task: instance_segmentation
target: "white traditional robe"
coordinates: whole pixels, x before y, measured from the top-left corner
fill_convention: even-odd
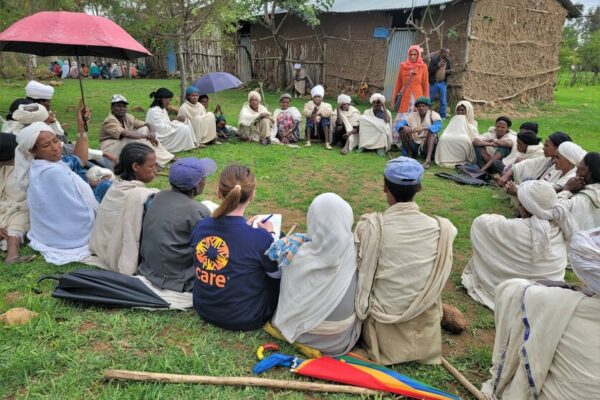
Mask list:
[[[190,150],[196,147],[195,138],[194,134],[189,126],[179,121],[175,120],[171,121],[166,110],[158,106],[156,106],[149,109],[146,116],[146,122],[154,126],[156,130],[156,135],[160,143],[170,152],[177,152]]]
[[[190,125],[193,130],[197,144],[205,144],[213,141],[216,137],[216,122],[215,115],[211,112],[207,112],[203,105],[199,102],[193,104],[187,100],[179,107],[178,116],[183,116]]]
[[[544,157],[543,144],[539,143],[541,144],[535,145],[528,145],[525,153],[520,152],[518,151],[513,154],[513,153],[507,157],[502,160],[505,166],[511,165],[515,165],[519,163],[529,159],[542,158]]]
[[[438,166],[446,168],[454,168],[456,164],[470,163],[475,162],[476,158],[472,142],[478,135],[477,122],[470,123],[465,115],[455,115],[450,121],[448,125],[441,135],[436,149],[435,158],[435,162]]]
[[[559,202],[566,206],[572,214],[578,225],[578,230],[589,230],[595,228],[600,227],[600,183],[586,185],[584,189],[575,194],[568,191],[563,191],[558,194],[558,198]]]
[[[94,224],[96,209],[98,205],[90,186],[69,168],[63,161],[53,162],[45,160],[32,160],[29,176],[29,184],[27,192],[27,203],[29,208],[31,228],[28,233],[31,248],[40,252],[49,263],[61,265],[71,262],[81,261],[90,255],[88,244]]]
[[[600,391],[600,334],[600,319],[600,296],[587,297],[581,292],[555,287],[544,287],[522,279],[511,279],[500,284],[496,290],[496,332],[491,369],[492,377],[482,385],[482,393],[491,399],[531,399],[535,397],[540,400],[568,400],[597,398]]]
[[[415,202],[394,204],[382,213],[368,214],[362,217],[355,228],[355,240],[357,247],[359,273],[356,300],[356,312],[359,319],[364,320],[363,336],[370,359],[386,365],[410,361],[419,361],[423,363],[441,363],[441,326],[442,309],[441,294],[452,267],[452,244],[457,232],[456,228],[445,218],[433,218],[421,213]]]
[[[271,118],[260,118],[260,114],[266,113],[270,114],[267,108],[260,103],[256,112],[250,106],[248,102],[245,102],[240,112],[238,119],[238,135],[243,140],[259,141],[261,139],[265,139],[271,135],[273,122]]]
[[[278,133],[279,125],[279,121],[280,115],[284,112],[289,113],[294,121],[298,124],[298,129],[300,128],[299,126],[302,120],[302,115],[296,107],[290,106],[286,110],[282,110],[279,108],[275,109],[273,113],[273,121],[270,137],[271,141],[277,142],[278,140],[276,137]]]
[[[390,111],[386,109],[389,120],[388,124],[382,119],[375,116],[372,108],[369,109],[365,110],[359,121],[360,129],[358,136],[358,143],[355,143],[354,138],[349,147],[350,150],[357,145],[361,148],[368,149],[382,149],[389,150],[391,146],[393,138],[392,139],[393,126],[392,117]]]
[[[158,189],[145,188],[144,183],[135,180],[131,181],[116,180],[108,190],[98,209],[98,216],[90,240],[90,250],[96,255],[100,262],[98,266],[128,275],[132,275],[138,270],[139,246],[141,236],[143,217],[143,206],[150,194],[157,193]]]
[[[540,179],[548,173],[554,170],[554,161],[549,157],[538,157],[525,160],[513,165],[512,169],[513,173],[513,181],[518,184],[526,180],[535,179]]]
[[[556,224],[551,223],[550,238],[550,244],[551,250],[549,255],[541,255],[535,260],[532,255],[533,249],[532,235],[529,218],[525,219],[518,218],[508,219],[503,216],[494,214],[483,214],[474,220],[471,229],[470,236],[473,252],[472,257],[463,272],[462,283],[471,297],[478,302],[493,310],[494,306],[494,291],[498,284],[512,278],[563,280],[567,259],[567,253],[566,242],[560,229]]]
[[[26,192],[21,189],[16,183],[14,171],[15,167],[11,165],[0,166],[0,228],[7,229],[9,235],[23,238],[25,234],[29,229],[29,212],[26,199]],[[0,240],[0,249],[5,251],[7,247],[6,240]]]

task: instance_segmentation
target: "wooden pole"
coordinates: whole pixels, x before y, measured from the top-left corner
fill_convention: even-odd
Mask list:
[[[442,357],[441,361],[443,366],[478,400],[487,400],[487,398],[471,383],[453,366],[444,358]]]
[[[137,371],[117,370],[110,369],[105,371],[103,378],[107,380],[176,383],[239,386],[245,387],[249,386],[288,390],[312,392],[344,393],[368,396],[379,396],[383,393],[375,390],[345,385],[327,384],[310,382],[270,379],[251,377],[221,377],[159,373]]]

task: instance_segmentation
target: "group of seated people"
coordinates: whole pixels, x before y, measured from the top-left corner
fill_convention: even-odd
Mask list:
[[[442,317],[441,294],[452,268],[452,249],[457,230],[448,219],[423,214],[413,199],[422,189],[424,165],[405,155],[388,161],[383,172],[385,197],[389,206],[385,211],[363,215],[352,232],[354,217],[351,205],[332,192],[316,196],[307,211],[307,232],[277,237],[271,221],[245,217],[246,208],[255,200],[257,179],[248,167],[229,164],[220,173],[217,185],[218,207],[213,211],[193,199],[203,192],[207,177],[218,169],[213,160],[188,157],[176,160],[169,168],[170,189],[160,191],[145,187],[155,179],[156,168],[172,161],[174,152],[214,141],[214,117],[198,106],[200,94],[191,87],[175,121],[171,121],[167,113],[173,93],[164,88],[152,93],[153,102],[144,123],[127,114],[127,99],[121,95],[111,97],[111,110],[101,128],[99,159],[115,164],[110,176],[89,174],[98,164],[85,171],[91,159],[84,124],[91,112],[81,105],[77,112],[77,141],[70,146],[50,110],[51,91],[37,82],[28,84],[26,101],[14,109],[7,125],[12,133],[0,133],[0,246],[7,251],[6,264],[30,261],[18,253],[24,239],[50,263],[81,262],[118,272],[142,282],[176,309],[194,308],[202,320],[228,330],[254,330],[262,327],[273,336],[291,343],[308,356],[345,354],[359,342],[373,361],[388,365],[411,361],[440,364],[442,348],[440,321]],[[511,155],[503,138],[510,129],[510,120],[501,117],[489,137],[467,142],[474,148],[464,153],[503,172],[499,179],[518,207],[520,219],[486,214],[474,219],[471,229],[472,257],[463,271],[462,282],[471,298],[496,312],[497,330],[491,379],[483,388],[497,397],[518,398],[520,393],[562,393],[564,382],[590,382],[590,393],[596,393],[598,360],[598,319],[593,317],[600,306],[600,152],[586,152],[559,131],[549,136],[541,150],[534,123],[522,128],[517,136],[520,154],[542,154],[507,165],[503,161]],[[389,127],[386,138],[393,142],[392,120],[382,95],[372,95],[372,114],[357,115],[348,98],[339,98],[343,105],[334,112],[322,99],[323,92],[315,92],[303,113],[311,122],[309,139],[320,135],[329,146],[337,133],[347,149],[375,136],[362,139],[363,122],[377,132],[379,121]],[[395,130],[409,155],[424,149],[425,154],[437,138],[431,128],[422,129],[423,121],[442,127],[439,119],[423,99],[414,114],[396,122]],[[275,132],[256,92],[250,92],[240,123],[240,136],[263,141]],[[289,108],[289,98],[283,96],[280,111],[287,134],[276,139],[293,143],[296,114]],[[577,291],[563,282],[568,261],[586,287]],[[474,134],[470,104],[462,101],[465,121]],[[540,361],[533,370],[517,355],[527,348],[530,360]],[[595,351],[586,351],[580,344],[588,340]],[[254,115],[257,122],[242,127]],[[523,336],[522,329],[531,330],[532,334]]]

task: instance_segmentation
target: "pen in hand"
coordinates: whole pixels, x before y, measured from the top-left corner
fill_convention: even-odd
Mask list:
[[[270,214],[270,215],[266,217],[266,218],[261,221],[262,224],[267,223],[265,222],[269,221],[269,218],[270,220],[272,216],[273,218],[273,214]]]

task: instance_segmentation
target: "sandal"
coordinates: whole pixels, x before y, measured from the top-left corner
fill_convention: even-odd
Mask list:
[[[332,146],[328,143],[325,144],[325,149],[330,150],[332,150]]]
[[[310,147],[311,146],[311,142],[310,141],[306,141],[305,146],[306,147]]]
[[[14,256],[10,258],[5,259],[5,264],[8,265],[14,264],[27,263],[32,261],[36,259],[38,257],[35,255],[29,255],[25,256]]]

